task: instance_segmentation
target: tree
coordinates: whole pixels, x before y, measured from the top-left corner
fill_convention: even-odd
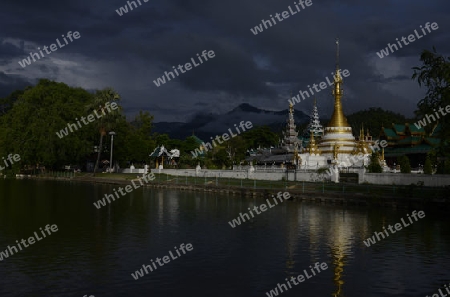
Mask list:
[[[436,116],[436,110],[441,116],[439,122],[441,126],[440,133],[441,142],[437,152],[438,156],[443,157],[441,163],[437,166],[442,169],[438,171],[442,173],[450,171],[449,162],[445,162],[450,159],[450,116],[443,116],[440,110],[445,109],[450,103],[450,57],[445,57],[437,53],[436,49],[433,46],[433,51],[424,50],[421,55],[420,59],[423,64],[421,67],[413,67],[414,73],[411,79],[416,79],[420,87],[424,86],[428,89],[426,95],[418,104],[418,109],[415,113],[418,118],[422,118],[427,115],[431,115]],[[429,132],[433,125],[428,125],[424,128]]]
[[[383,170],[380,164],[378,152],[372,152],[371,158],[370,159],[370,163],[367,167],[370,173],[382,173],[383,171]]]
[[[358,131],[358,136],[360,130],[363,124],[365,130],[364,134],[366,133],[366,129],[369,128],[369,132],[372,136],[379,137],[382,127],[390,128],[392,123],[404,123],[408,120],[403,115],[389,111],[384,110],[381,108],[376,108],[372,107],[368,109],[356,112],[346,117],[351,126],[353,131]]]
[[[152,125],[154,117],[147,112],[140,111],[139,113],[132,122],[128,124],[128,129],[126,137],[125,143],[123,144],[126,149],[126,157],[128,161],[147,161],[150,154],[156,146],[156,142],[152,139],[151,135]]]
[[[96,125],[100,135],[99,148],[97,158],[94,169],[94,177],[98,167],[102,150],[103,144],[103,138],[106,134],[107,131],[111,131],[116,125],[121,114],[121,108],[113,109],[103,112],[106,108],[106,104],[120,101],[120,97],[118,93],[111,88],[105,88],[105,89],[96,91],[93,102],[88,105],[87,108],[88,112],[92,112],[96,111],[97,113],[102,114],[103,113],[102,117],[96,121]]]
[[[397,158],[397,161],[400,166],[401,173],[411,173],[411,168],[409,158],[405,155],[404,155]]]
[[[433,168],[432,170],[432,165],[429,155],[427,154],[424,165],[424,173],[427,174],[432,174]]]
[[[0,151],[2,156],[11,153],[16,153],[20,155],[22,164],[31,165],[44,165],[48,168],[56,168],[60,169],[62,165],[81,162],[91,147],[90,140],[91,131],[82,125],[77,123],[80,116],[85,114],[85,105],[92,101],[92,94],[80,88],[72,88],[63,83],[53,82],[46,79],[41,79],[36,86],[27,88],[22,92],[15,91],[12,95],[19,94],[6,114],[0,117]],[[61,137],[57,136],[56,132],[63,134],[61,130],[65,130],[65,136]],[[68,128],[67,124],[72,124],[71,132]]]
[[[14,103],[15,102],[22,96],[25,91],[23,90],[17,90],[13,92],[5,98],[0,99],[0,115],[3,115],[7,113],[12,107]],[[28,90],[31,87],[27,87]]]
[[[245,132],[240,135],[245,141],[247,145],[247,148],[268,147],[277,145],[278,141],[278,135],[270,130],[269,126],[257,126]]]

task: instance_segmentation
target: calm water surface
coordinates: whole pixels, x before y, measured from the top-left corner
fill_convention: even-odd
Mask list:
[[[422,219],[370,247],[364,245],[362,241],[389,224],[399,223],[410,211],[404,210],[354,208],[287,201],[234,228],[227,223],[249,208],[264,203],[262,198],[242,198],[212,194],[144,189],[138,189],[103,208],[97,210],[92,203],[119,186],[97,185],[69,182],[0,180],[0,252],[48,224],[57,224],[58,231],[0,262],[0,296],[139,296],[225,296],[236,297],[265,296],[268,291],[292,276],[296,277],[316,261],[328,263],[328,269],[279,295],[308,297],[327,296],[366,297],[375,296],[422,297],[436,293],[439,288],[450,282],[450,222],[446,216],[429,213]],[[195,249],[137,280],[130,275],[152,260],[167,255],[182,243],[191,243]]]

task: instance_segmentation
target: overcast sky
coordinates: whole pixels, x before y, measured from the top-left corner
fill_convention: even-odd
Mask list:
[[[198,112],[223,113],[245,102],[260,108],[278,110],[287,108],[289,95],[326,79],[335,68],[335,37],[340,39],[340,67],[350,71],[350,76],[344,79],[344,110],[346,114],[370,107],[379,107],[412,116],[418,102],[425,93],[411,77],[412,67],[420,65],[419,57],[422,50],[436,48],[441,54],[450,55],[450,0],[394,0],[312,0],[312,5],[256,35],[249,30],[276,13],[287,11],[289,5],[295,11],[294,0],[148,0],[132,10],[119,16],[116,10],[128,3],[122,0],[28,0],[20,1],[2,0],[0,7],[0,96],[5,96],[14,90],[36,82],[41,77],[92,90],[110,86],[121,94],[123,107],[128,116],[133,116],[140,110],[146,110],[155,116],[155,121],[185,121]],[[216,56],[159,87],[152,82],[174,66],[186,63],[204,50],[213,50]],[[397,39],[414,33],[414,29],[423,36],[420,26],[428,22],[436,22],[439,28],[381,59],[375,54]],[[17,63],[44,46],[51,46],[58,37],[63,45],[62,34],[66,35],[68,31],[78,31],[82,37],[77,39],[23,68]],[[330,87],[316,94],[320,113],[323,118],[331,115],[333,100]],[[296,105],[296,109],[310,113],[312,98]]]

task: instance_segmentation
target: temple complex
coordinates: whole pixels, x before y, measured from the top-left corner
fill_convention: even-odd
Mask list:
[[[274,148],[263,152],[256,156],[246,159],[249,161],[253,160],[262,165],[278,165],[282,164],[294,166],[298,169],[316,169],[333,166],[339,168],[346,167],[361,167],[368,164],[372,151],[370,147],[373,143],[372,138],[368,132],[364,136],[364,129],[359,130],[359,137],[355,138],[344,114],[342,106],[343,88],[343,80],[339,63],[339,41],[336,39],[336,68],[332,93],[334,98],[334,110],[330,121],[325,128],[321,125],[315,99],[309,123],[302,136],[299,138],[294,119],[294,109],[292,103],[290,103],[286,129],[283,133],[283,137],[279,148]],[[384,159],[382,154],[381,163],[383,165]],[[355,158],[356,154],[361,157]]]
[[[392,167],[392,166],[396,165],[397,157],[404,155],[408,156],[412,167],[420,167],[424,165],[426,155],[440,144],[440,139],[438,133],[442,126],[438,123],[435,124],[430,132],[427,134],[423,127],[417,128],[415,125],[407,123],[403,124],[398,124],[392,123],[391,127],[382,127],[380,134],[380,139],[388,141],[388,145],[385,150],[385,154],[387,165]]]
[[[343,167],[360,166],[367,163],[368,157],[371,153],[369,146],[371,143],[371,137],[365,137],[362,130],[358,141],[353,135],[351,126],[348,123],[343,111],[342,105],[343,87],[343,79],[340,72],[339,61],[339,41],[336,39],[336,70],[334,76],[333,94],[334,98],[334,110],[330,121],[326,127],[322,129],[318,117],[318,113],[316,103],[314,106],[310,124],[306,130],[311,135],[307,145],[300,156],[302,160],[301,166],[308,169],[318,168],[326,166],[336,165],[338,167]],[[359,153],[361,153],[365,156],[355,163],[353,156]]]

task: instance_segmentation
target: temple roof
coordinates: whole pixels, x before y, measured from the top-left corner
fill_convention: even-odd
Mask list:
[[[421,144],[411,147],[387,147],[384,149],[385,153],[385,157],[393,157],[405,155],[410,154],[421,154],[419,153],[425,154],[429,152],[433,147],[431,145],[425,144]]]
[[[421,143],[422,141],[422,137],[418,136],[409,136],[399,140],[397,143],[399,145],[416,145]]]
[[[405,135],[406,126],[401,124],[395,124],[393,123],[392,125],[394,130],[395,130],[397,135]]]
[[[381,134],[383,134],[389,139],[393,138],[394,139],[398,139],[399,137],[396,132],[392,129],[388,128],[384,128],[381,130]]]
[[[425,135],[425,131],[423,127],[419,128],[418,128],[414,125],[408,125],[408,128],[411,134],[421,134]]]
[[[198,136],[193,135],[190,137],[193,137],[195,141],[198,145],[201,145],[204,141],[197,137]]]

